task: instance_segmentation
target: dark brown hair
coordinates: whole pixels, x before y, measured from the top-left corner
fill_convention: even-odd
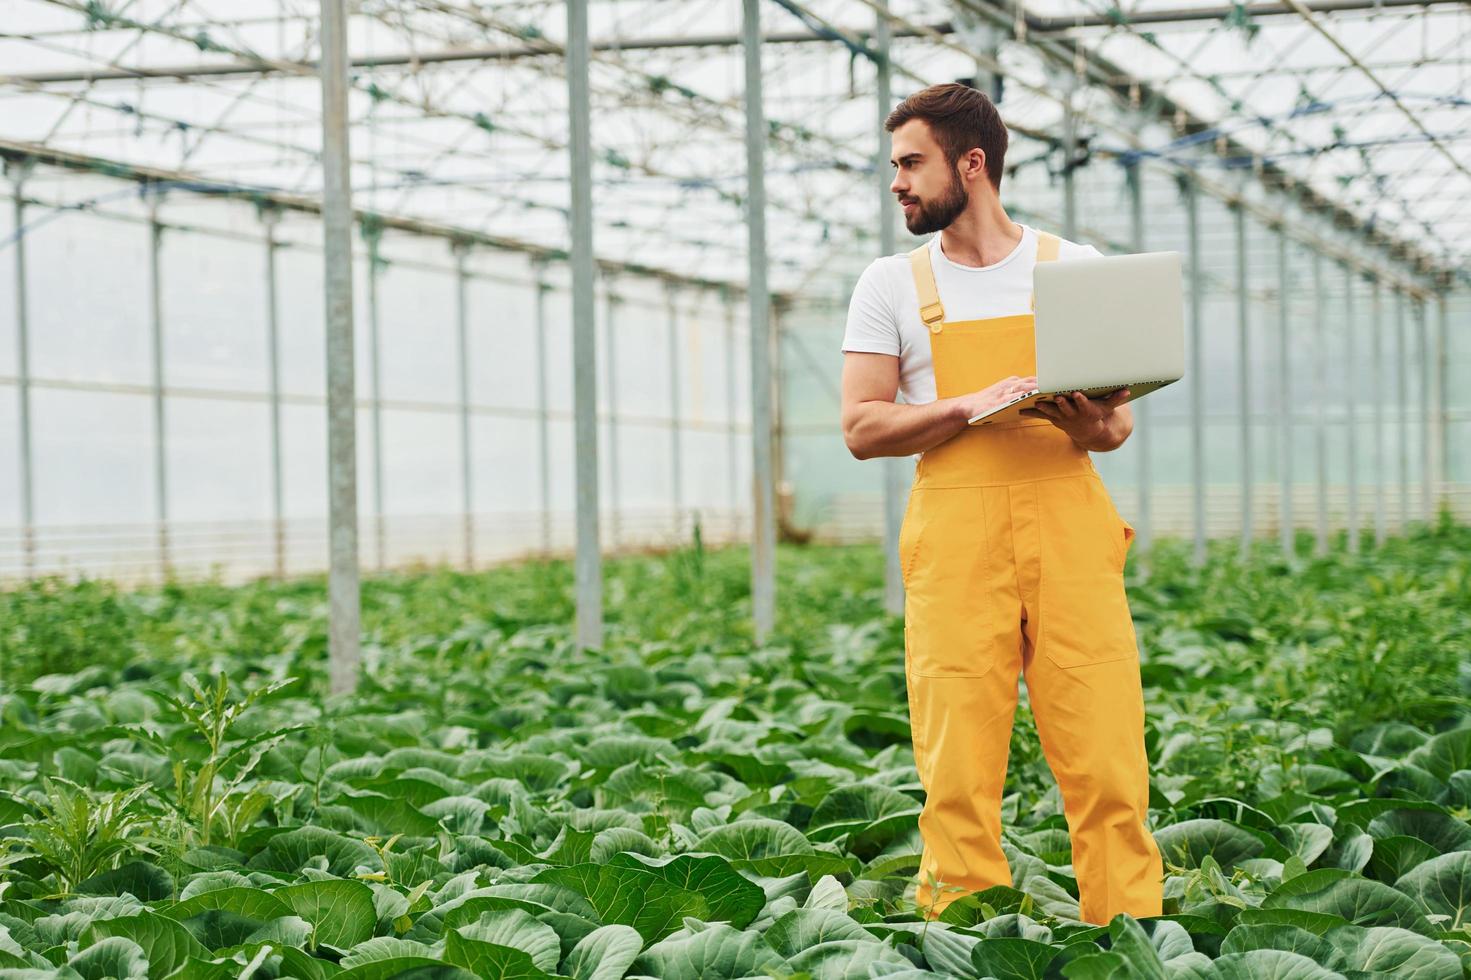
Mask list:
[[[885,127],[889,133],[915,118],[925,120],[951,166],[966,152],[973,148],[984,150],[986,171],[992,185],[999,190],[1008,140],[1008,132],[993,103],[984,93],[963,84],[951,82],[929,86],[905,98],[886,118]]]

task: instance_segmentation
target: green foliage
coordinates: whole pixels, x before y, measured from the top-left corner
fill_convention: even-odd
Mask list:
[[[929,896],[962,895],[940,913],[915,901],[922,799],[908,740],[900,621],[882,614],[882,562],[874,548],[782,548],[778,629],[758,648],[750,639],[749,569],[742,549],[709,549],[697,525],[688,548],[609,563],[603,649],[575,650],[571,566],[547,561],[473,574],[445,570],[364,580],[365,679],[353,699],[326,697],[324,583],[319,579],[228,588],[210,583],[127,592],[100,583],[38,582],[0,596],[4,665],[0,735],[0,969],[73,977],[625,977],[1054,977],[1462,976],[1471,952],[1471,533],[1446,519],[1353,557],[1339,535],[1328,554],[1289,564],[1265,541],[1245,557],[1221,541],[1200,569],[1176,541],[1130,557],[1129,596],[1141,644],[1151,776],[1151,824],[1166,861],[1164,916],[1081,922],[1063,806],[1024,699],[1018,709],[1002,809],[1011,881],[971,894],[931,878]]]
[[[7,837],[44,869],[39,878],[53,880],[58,896],[71,894],[80,883],[116,868],[126,858],[146,849],[139,836],[148,823],[147,814],[134,806],[149,788],[145,786],[97,795],[63,777],[43,777],[44,796],[35,802],[36,815],[26,817],[20,833]]]

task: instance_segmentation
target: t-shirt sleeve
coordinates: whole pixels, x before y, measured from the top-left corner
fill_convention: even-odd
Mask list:
[[[901,349],[900,330],[887,277],[881,260],[875,260],[864,270],[855,286],[850,302],[841,350],[888,354],[898,356]]]

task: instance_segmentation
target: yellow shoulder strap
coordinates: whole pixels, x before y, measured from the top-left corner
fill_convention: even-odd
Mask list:
[[[1060,248],[1060,241],[1057,236],[1044,232],[1039,232],[1037,249],[1036,262],[1057,260]],[[1035,310],[1035,291],[1033,291],[1029,303],[1030,309]]]
[[[944,311],[938,295],[938,291],[929,254],[929,244],[925,243],[908,252],[913,277],[918,297],[920,316],[926,326],[932,326],[943,321]]]

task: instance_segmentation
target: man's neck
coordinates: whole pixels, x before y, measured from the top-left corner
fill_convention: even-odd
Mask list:
[[[940,233],[940,248],[946,257],[957,264],[977,267],[995,264],[1012,252],[1023,237],[1023,227],[1012,220],[999,206],[994,212],[966,211]]]

